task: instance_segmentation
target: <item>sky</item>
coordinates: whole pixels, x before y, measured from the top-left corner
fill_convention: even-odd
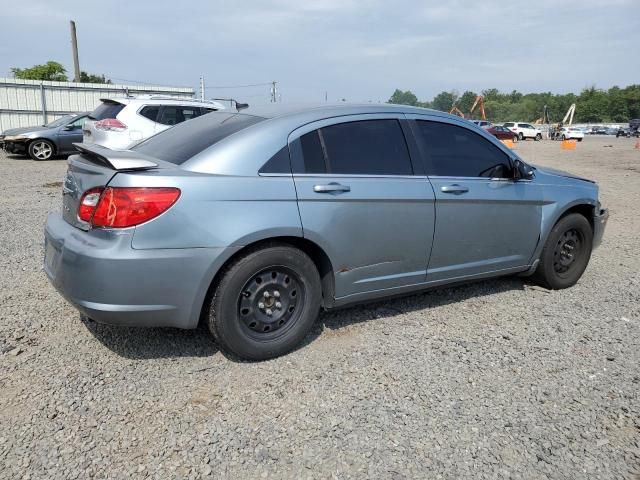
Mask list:
[[[139,0],[96,2],[25,0],[17,7],[15,0],[0,0],[3,21],[0,31],[0,76],[9,76],[11,67],[26,67],[52,60],[63,63],[72,77],[73,68],[68,20],[76,20],[81,70],[105,75],[115,83],[130,81],[164,85],[198,87],[201,74],[205,79],[207,98],[229,96],[253,103],[269,102],[269,82],[276,81],[281,102],[324,101],[325,91],[329,101],[385,102],[396,88],[413,91],[420,100],[430,100],[441,91],[458,91],[497,88],[504,91],[574,93],[592,85],[602,88],[640,83],[640,0],[480,0],[457,1],[321,0],[166,1]],[[250,87],[226,88],[221,87],[258,84]]]

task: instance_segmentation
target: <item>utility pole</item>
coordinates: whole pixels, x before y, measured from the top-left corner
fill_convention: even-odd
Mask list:
[[[276,86],[277,82],[275,81],[272,82],[271,95],[271,102],[274,103],[277,101],[277,91]]]
[[[204,101],[205,99],[205,83],[204,76],[201,76],[200,79],[200,86],[201,100]]]
[[[329,92],[325,91],[325,104],[328,100],[328,93]]]
[[[78,50],[76,30],[76,26],[74,21],[70,21],[71,37],[74,65],[74,71],[75,75],[74,82],[80,82],[81,76],[80,71]]]

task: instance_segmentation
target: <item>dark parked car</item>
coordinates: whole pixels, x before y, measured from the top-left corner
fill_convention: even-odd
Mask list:
[[[0,146],[9,153],[26,154],[35,160],[47,160],[56,155],[72,154],[77,151],[72,144],[83,141],[82,126],[89,112],[83,112],[64,116],[44,126],[15,128],[4,131],[0,136]]]
[[[633,137],[640,138],[640,119],[632,119],[629,123],[629,128],[620,127],[616,133],[616,137],[624,136],[625,137]]]
[[[518,139],[518,135],[509,129],[503,126],[493,126],[485,130],[492,135],[501,140],[511,140],[517,143]]]
[[[449,284],[511,274],[529,275],[547,288],[560,289],[574,286],[586,268],[592,251],[601,241],[608,214],[600,205],[596,183],[564,172],[530,166],[499,140],[461,118],[433,110],[397,105],[324,105],[318,108],[245,112],[213,112],[179,124],[141,142],[128,151],[114,151],[98,145],[77,145],[81,153],[71,157],[63,186],[62,210],[49,215],[45,230],[45,272],[59,292],[90,319],[118,325],[193,328],[204,321],[222,348],[246,359],[267,359],[296,349],[311,328],[320,310],[410,293]]]
[[[602,126],[594,126],[596,127],[592,127],[589,133],[589,134],[596,135],[606,135],[607,133],[607,128]]]

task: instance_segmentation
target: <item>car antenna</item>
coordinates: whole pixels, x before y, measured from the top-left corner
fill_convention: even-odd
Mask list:
[[[235,104],[235,107],[238,112],[243,109],[245,109],[249,107],[249,103],[241,103],[236,100],[237,99],[229,98],[214,98],[211,100],[223,101],[227,101]]]

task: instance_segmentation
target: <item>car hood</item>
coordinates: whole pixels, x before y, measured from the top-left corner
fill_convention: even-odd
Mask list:
[[[48,127],[39,126],[37,127],[24,127],[9,129],[2,132],[2,135],[15,135],[24,134],[42,131],[49,131]]]
[[[547,167],[540,167],[534,165],[537,170],[545,174],[550,175],[557,176],[574,179],[592,183],[596,183],[595,181],[582,177],[573,174],[565,171],[551,168]]]

